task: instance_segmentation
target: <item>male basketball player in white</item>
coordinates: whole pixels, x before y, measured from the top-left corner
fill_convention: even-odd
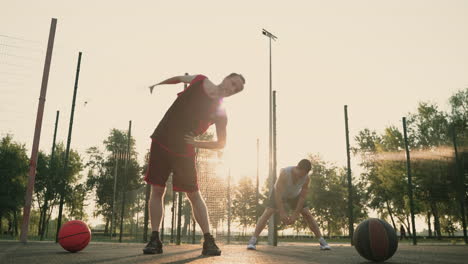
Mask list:
[[[305,202],[308,191],[309,179],[308,174],[311,169],[311,164],[309,160],[303,159],[295,166],[287,167],[282,169],[267,202],[267,207],[262,215],[259,219],[254,233],[248,244],[247,249],[255,250],[258,237],[266,225],[268,220],[275,212],[279,213],[280,220],[287,225],[293,224],[298,219],[299,215],[302,215],[313,233],[319,238],[320,249],[324,250],[328,250],[332,249],[324,239],[315,220]],[[286,203],[292,209],[292,213],[288,217],[285,207]]]

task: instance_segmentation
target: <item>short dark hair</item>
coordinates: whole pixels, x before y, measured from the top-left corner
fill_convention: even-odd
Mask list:
[[[232,73],[227,76],[225,77],[228,78],[236,76],[239,76],[243,82],[244,85],[246,83],[245,78],[240,74],[236,73]]]
[[[306,171],[307,172],[309,172],[311,169],[311,163],[310,161],[306,159],[302,159],[298,164],[297,167]]]

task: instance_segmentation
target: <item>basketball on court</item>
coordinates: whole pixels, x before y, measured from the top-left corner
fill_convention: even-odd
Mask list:
[[[59,232],[58,241],[61,246],[66,250],[70,252],[76,252],[80,251],[85,248],[88,244],[91,238],[91,232],[87,225],[83,221],[79,220],[72,220],[74,221],[69,221],[64,224],[61,228]]]
[[[393,256],[397,249],[398,245],[398,241],[396,233],[392,227],[388,223],[383,220],[375,218],[370,218],[359,224],[354,233],[353,238],[353,244],[360,255],[365,258],[372,261],[384,261]]]

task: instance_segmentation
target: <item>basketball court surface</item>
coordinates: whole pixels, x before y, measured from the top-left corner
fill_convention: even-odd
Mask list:
[[[209,257],[201,257],[201,245],[165,245],[163,255],[142,255],[144,244],[130,243],[107,243],[91,242],[83,251],[75,253],[69,253],[53,242],[29,242],[25,244],[14,241],[0,241],[0,264],[31,264],[35,263],[46,264],[64,264],[87,263],[110,264],[124,263],[137,264],[164,264],[173,263],[177,264],[190,263],[196,264],[207,263],[238,264],[254,263],[258,264],[271,263],[289,263],[293,264],[312,263],[371,263],[360,256],[354,248],[345,244],[331,244],[333,251],[319,251],[318,244],[290,243],[281,243],[276,247],[264,245],[258,245],[258,251],[249,251],[245,249],[246,245],[219,245],[223,251],[221,256]],[[460,245],[423,245],[414,246],[406,244],[400,244],[398,250],[392,258],[385,263],[468,263],[468,246]]]

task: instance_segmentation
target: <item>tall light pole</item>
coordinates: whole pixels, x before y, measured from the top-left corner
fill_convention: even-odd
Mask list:
[[[406,157],[407,161],[406,163],[407,167],[408,189],[408,193],[410,205],[410,212],[412,223],[412,233],[413,245],[416,245],[417,243],[416,233],[415,222],[414,208],[413,191],[412,177],[411,170],[410,153],[407,134],[407,128],[406,117],[402,118],[403,123],[404,141],[405,145]]]
[[[228,211],[227,226],[228,230],[227,231],[227,244],[231,243],[230,242],[231,230],[231,188],[230,184],[231,180],[231,171],[229,167],[228,178],[227,197],[228,206]]]
[[[182,192],[178,192],[178,207],[177,222],[177,226],[176,241],[176,245],[180,245],[181,243],[181,221],[182,211],[183,205]],[[184,87],[184,92],[187,88],[187,85],[185,82]],[[189,73],[185,73],[186,77],[188,74]],[[173,176],[174,178],[174,175]]]
[[[345,124],[346,147],[347,159],[347,169],[348,191],[348,208],[349,212],[348,223],[349,233],[351,245],[353,245],[354,226],[353,203],[352,180],[351,164],[350,149],[349,138],[348,115],[348,106],[346,105],[344,106]]]
[[[71,112],[70,118],[69,127],[65,157],[63,171],[63,176],[68,174],[69,159],[70,151],[70,147],[72,134],[73,124],[75,109],[76,98],[78,86],[79,77],[81,61],[82,56],[82,52],[79,52],[78,56],[78,60],[75,79],[74,89],[72,101]],[[58,237],[61,226],[62,216],[63,207],[64,203],[65,190],[67,182],[63,178],[60,181],[60,194],[59,192],[60,198],[59,209],[57,223],[56,240],[56,244],[58,241],[59,237]]]
[[[121,152],[119,148],[117,148],[115,155],[114,153],[115,161],[114,181],[113,190],[112,210],[111,217],[111,221],[110,235],[110,239],[112,240],[114,228],[115,218],[115,211],[116,205],[115,207],[116,194],[117,182],[118,166],[118,162],[122,153]]]
[[[272,165],[273,153],[272,149],[273,149],[272,145],[273,141],[272,121],[272,55],[271,42],[272,40],[276,41],[277,37],[270,32],[265,29],[262,29],[262,34],[269,38],[269,167],[270,189],[270,193],[273,191],[274,181],[276,177],[273,174],[273,169]],[[275,240],[275,235],[274,228],[276,224],[274,220],[274,216],[272,216],[269,222],[268,233],[268,241],[269,245],[273,245]]]
[[[273,122],[272,129],[272,147],[273,145],[272,152],[272,179],[273,185],[276,181],[276,179],[277,171],[276,173],[277,163],[277,150],[276,145],[277,147],[276,140],[277,136],[276,127],[276,90],[274,90],[272,96],[273,96],[272,101],[272,124]],[[273,246],[277,246],[278,236],[278,225],[279,221],[278,214],[274,213],[276,214],[273,214],[273,235],[272,244]]]
[[[122,205],[120,219],[120,227],[119,240],[120,244],[122,242],[123,232],[123,225],[125,208],[126,200],[126,191],[125,189],[128,184],[128,163],[131,158],[131,134],[132,122],[131,119],[129,122],[129,126],[127,136],[127,148],[123,158],[124,160],[124,175],[122,175],[122,181],[121,179],[122,185]]]
[[[21,228],[20,240],[23,244],[27,242],[27,237],[29,232],[30,214],[32,203],[32,198],[34,191],[35,180],[38,156],[38,151],[40,140],[43,116],[45,105],[49,75],[52,57],[57,22],[57,18],[52,18],[49,34],[47,49],[45,60],[43,73],[38,107],[32,149],[29,167],[29,172],[28,181],[25,198],[25,204],[23,210],[23,216]]]
[[[259,140],[257,137],[257,167],[256,184],[256,201],[255,218],[255,222],[258,222],[259,212]]]

